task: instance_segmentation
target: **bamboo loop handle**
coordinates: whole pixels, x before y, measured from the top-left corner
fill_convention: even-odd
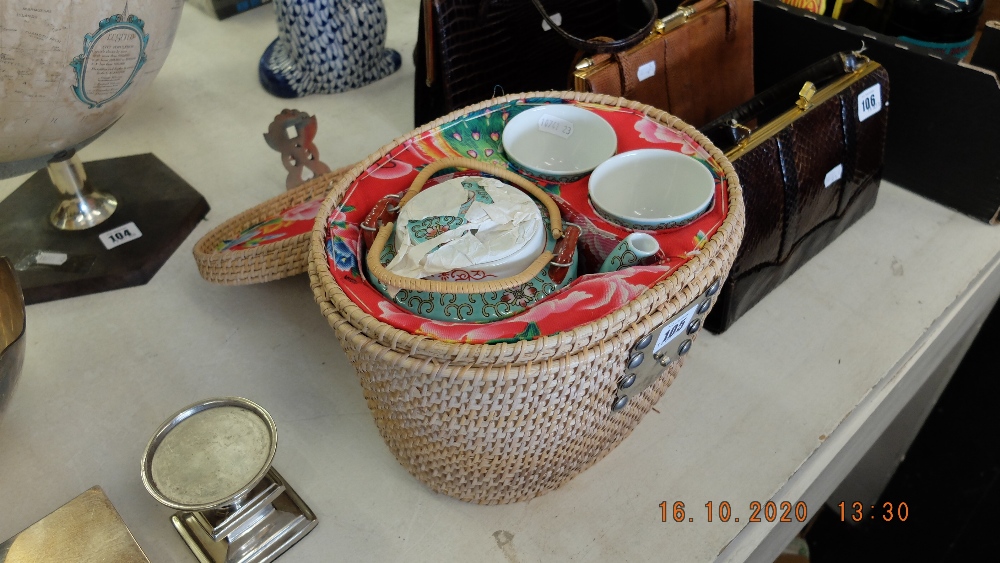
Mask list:
[[[522,272],[514,276],[495,280],[468,282],[448,282],[401,276],[388,271],[381,263],[379,258],[393,230],[393,223],[389,223],[381,227],[366,258],[366,262],[371,274],[384,284],[401,289],[425,292],[467,294],[482,294],[501,291],[525,284],[541,272],[546,265],[556,257],[551,251],[545,250]]]
[[[399,208],[401,208],[420,191],[433,174],[441,170],[454,167],[478,170],[508,181],[532,195],[544,205],[550,217],[551,231],[555,239],[560,239],[563,235],[562,223],[560,210],[556,204],[546,192],[528,180],[494,163],[484,162],[462,157],[447,157],[429,164],[419,173],[399,202]]]
[[[389,271],[381,264],[380,257],[394,228],[394,222],[388,222],[381,227],[366,257],[366,263],[371,274],[383,284],[405,290],[440,293],[471,294],[498,292],[525,284],[541,272],[555,257],[553,252],[545,250],[520,274],[495,280],[467,282],[449,282],[400,276]],[[417,194],[434,173],[446,168],[457,167],[474,169],[511,182],[541,201],[549,213],[551,229],[554,238],[559,239],[563,236],[561,216],[557,205],[542,189],[520,176],[495,164],[459,157],[447,157],[427,165],[417,176],[399,202],[399,210]]]

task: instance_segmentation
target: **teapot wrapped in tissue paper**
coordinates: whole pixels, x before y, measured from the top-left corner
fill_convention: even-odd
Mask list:
[[[401,307],[429,319],[470,322],[490,322],[518,314],[571,281],[576,277],[577,256],[576,244],[580,231],[575,225],[563,224],[558,207],[545,192],[524,178],[494,164],[458,158],[443,159],[425,168],[402,199],[389,195],[375,204],[362,225],[367,243],[367,278],[380,292]],[[433,173],[453,165],[489,173],[492,177],[458,174],[420,192]]]
[[[520,272],[544,250],[546,237],[540,210],[530,197],[513,187],[493,178],[468,176],[454,178],[429,188],[417,195],[400,211],[394,232],[395,256],[387,266],[389,271],[402,276],[417,278],[449,279],[461,276],[460,272],[469,272],[472,279],[502,278]]]

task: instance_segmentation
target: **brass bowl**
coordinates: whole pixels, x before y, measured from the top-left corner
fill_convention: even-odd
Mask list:
[[[13,392],[22,369],[25,349],[25,310],[22,292],[12,266],[6,258],[0,257],[0,418],[2,418]]]

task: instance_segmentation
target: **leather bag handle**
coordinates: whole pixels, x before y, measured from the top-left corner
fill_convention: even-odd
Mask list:
[[[530,0],[549,26],[561,36],[576,49],[585,53],[612,53],[628,49],[640,43],[652,33],[657,22],[658,12],[654,0],[642,0],[643,4],[650,15],[650,19],[643,28],[629,36],[620,40],[602,41],[587,40],[574,36],[563,29],[551,18],[539,0]]]
[[[389,271],[381,264],[380,256],[394,228],[394,222],[383,223],[366,255],[366,263],[371,274],[383,284],[406,290],[443,293],[481,293],[502,291],[525,284],[537,275],[550,263],[554,262],[552,270],[566,268],[570,265],[565,257],[573,257],[577,236],[563,236],[563,226],[560,213],[556,204],[542,189],[520,176],[495,164],[461,157],[447,157],[427,165],[418,175],[400,200],[394,214],[419,192],[434,173],[447,168],[457,167],[478,170],[508,181],[540,200],[549,212],[551,233],[558,241],[553,251],[544,250],[521,274],[495,280],[470,282],[448,282],[400,276]],[[550,275],[554,279],[564,279],[565,273],[561,272],[562,276]],[[578,234],[578,230],[570,230],[570,233]]]

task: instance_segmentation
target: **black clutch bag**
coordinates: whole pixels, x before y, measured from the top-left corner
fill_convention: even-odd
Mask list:
[[[701,129],[731,159],[743,187],[746,210],[746,222],[743,243],[716,304],[704,325],[712,332],[722,332],[874,206],[882,174],[888,112],[889,79],[884,67],[857,53],[838,53],[783,81]]]

